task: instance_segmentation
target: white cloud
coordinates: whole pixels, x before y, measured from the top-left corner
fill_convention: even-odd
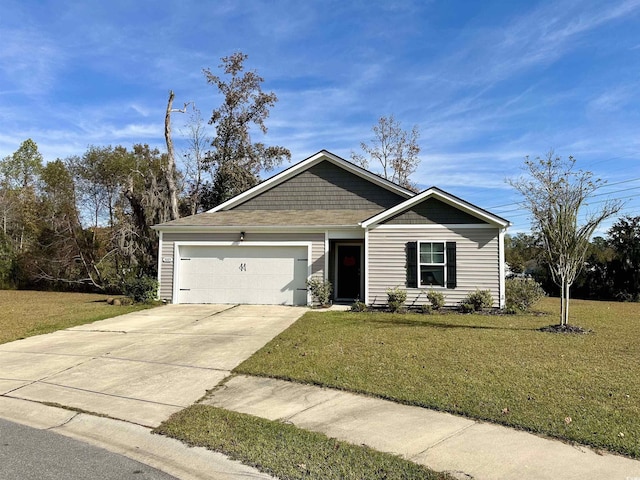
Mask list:
[[[3,44],[0,50],[0,79],[4,78],[5,85],[11,85],[6,93],[11,92],[26,95],[39,95],[48,92],[55,82],[57,74],[66,60],[66,56],[59,49],[54,42],[47,38],[44,33],[36,29],[28,29],[23,30],[5,29],[3,33]]]
[[[588,102],[588,108],[593,111],[600,112],[614,112],[621,109],[626,106],[637,98],[637,84],[626,84],[622,86],[607,88],[608,89]]]

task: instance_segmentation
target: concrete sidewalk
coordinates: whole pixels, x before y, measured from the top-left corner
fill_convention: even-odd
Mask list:
[[[335,390],[258,377],[236,376],[208,396],[202,403],[270,419],[288,422],[304,429],[320,432],[332,437],[356,444],[364,444],[377,450],[394,453],[438,471],[446,471],[461,479],[502,480],[573,480],[600,479],[619,480],[640,479],[640,461],[606,453],[600,454],[586,447],[574,446],[521,431],[422,408],[403,405],[392,402]]]

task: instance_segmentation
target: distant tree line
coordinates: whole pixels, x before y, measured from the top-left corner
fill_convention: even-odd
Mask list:
[[[157,238],[149,226],[169,219],[167,188],[162,172],[164,155],[146,145],[135,145],[130,149],[123,147],[90,147],[83,155],[44,162],[35,142],[29,139],[22,143],[16,152],[0,161],[0,214],[3,220],[0,235],[0,287],[31,287],[44,286],[61,289],[117,291],[123,283],[137,277],[155,275],[157,258]]]
[[[583,267],[573,286],[573,294],[574,298],[605,300],[632,301],[640,301],[640,217],[625,216],[618,219],[608,230],[606,237],[596,236],[589,243]],[[552,279],[548,263],[544,254],[542,242],[539,237],[524,232],[511,236],[507,235],[505,239],[506,261],[513,273],[529,275],[541,283],[548,293],[558,295],[559,289]]]

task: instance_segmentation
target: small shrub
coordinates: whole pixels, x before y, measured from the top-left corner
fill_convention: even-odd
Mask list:
[[[422,304],[420,308],[421,313],[426,314],[431,314],[433,309],[432,305],[428,304]]]
[[[445,303],[445,295],[441,292],[431,290],[426,295],[429,302],[432,308],[437,311],[444,307]]]
[[[306,284],[312,296],[315,303],[321,306],[326,306],[330,304],[330,300],[333,289],[331,282],[318,277],[314,277],[307,280]]]
[[[390,288],[386,290],[387,296],[387,303],[390,311],[396,313],[404,311],[404,304],[406,300],[407,296],[406,291],[397,287],[392,289]]]
[[[515,277],[506,280],[505,284],[506,302],[507,311],[511,312],[515,311],[526,312],[537,302],[546,295],[540,284],[531,278],[522,278]]]
[[[151,302],[157,298],[158,282],[156,278],[144,275],[140,277],[133,277],[125,280],[122,285],[122,293],[137,303],[147,303]]]
[[[350,311],[355,312],[364,312],[368,310],[368,309],[367,305],[363,302],[357,300],[350,306]]]
[[[469,303],[461,302],[459,305],[460,312],[463,313],[471,313],[475,311],[475,308],[473,304]]]
[[[489,290],[477,290],[474,292],[469,293],[461,303],[462,304],[468,304],[473,307],[473,311],[480,311],[484,309],[492,307],[493,303],[493,298]]]

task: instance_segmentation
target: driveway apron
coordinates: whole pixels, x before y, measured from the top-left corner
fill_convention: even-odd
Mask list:
[[[278,306],[182,305],[168,305],[0,345],[0,396],[61,405],[100,414],[154,428],[173,413],[189,406],[229,375],[230,371],[299,318],[306,310],[302,308]]]

